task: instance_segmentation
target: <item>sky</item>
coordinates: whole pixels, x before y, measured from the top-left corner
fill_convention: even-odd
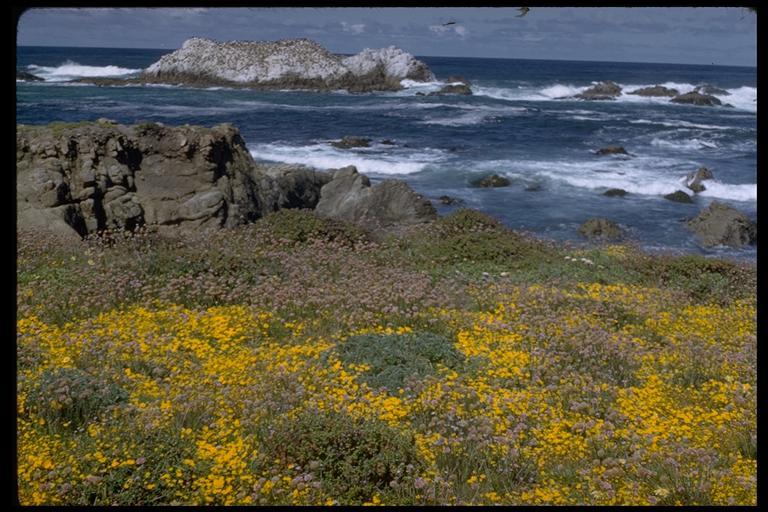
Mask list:
[[[33,9],[22,14],[17,27],[17,44],[35,46],[67,46],[176,49],[189,37],[205,37],[221,41],[238,40],[272,40],[303,37],[313,39],[335,53],[356,53],[365,48],[376,48],[394,45],[418,56],[440,56],[708,64],[756,66],[756,15],[743,8],[626,8],[532,7],[526,16],[518,17],[518,8],[484,8],[79,8]]]

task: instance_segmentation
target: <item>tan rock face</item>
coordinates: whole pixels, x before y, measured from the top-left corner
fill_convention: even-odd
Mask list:
[[[192,126],[170,127],[154,124],[123,126],[107,122],[70,125],[19,126],[17,133],[17,204],[20,227],[27,225],[36,229],[48,228],[57,231],[73,231],[82,236],[99,230],[119,228],[132,229],[145,224],[162,229],[201,229],[227,227],[255,220],[270,211],[285,207],[313,208],[319,199],[320,189],[330,178],[323,173],[294,166],[273,168],[256,165],[235,128],[227,124],[208,128]]]

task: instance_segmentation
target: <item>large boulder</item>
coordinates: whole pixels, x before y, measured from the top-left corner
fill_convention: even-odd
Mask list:
[[[323,90],[346,89],[352,92],[401,89],[400,80],[430,81],[435,78],[426,64],[403,50],[393,47],[374,50],[366,49],[355,55],[346,58],[333,54],[316,42],[308,39],[291,39],[262,42],[242,41],[218,42],[202,38],[193,38],[184,42],[181,48],[160,58],[140,75],[139,80],[144,83],[179,83],[194,86],[222,85],[263,89],[306,89]]]
[[[637,95],[647,97],[674,97],[680,94],[677,89],[669,88],[664,87],[660,85],[654,85],[656,86],[642,88],[626,93],[628,94]]]
[[[612,100],[621,95],[622,90],[619,85],[611,81],[603,81],[575,96],[575,98],[589,100]]]
[[[722,103],[717,97],[697,92],[690,92],[685,94],[679,95],[669,100],[674,103],[698,105],[701,106],[712,106],[721,105]]]
[[[315,210],[321,216],[354,223],[370,231],[398,226],[417,224],[431,221],[437,218],[436,211],[430,202],[415,192],[404,182],[397,180],[386,180],[372,187],[368,177],[359,173],[353,165],[335,171],[332,180],[322,187],[320,200]]]
[[[618,224],[604,218],[592,218],[583,223],[578,230],[580,234],[592,240],[599,240],[604,241],[620,239],[624,235],[624,231],[620,228]]]
[[[733,208],[717,201],[713,201],[709,206],[701,211],[697,217],[688,221],[687,226],[689,230],[693,232],[704,246],[710,247],[720,245],[739,247],[750,244],[755,244],[757,235],[757,225],[744,214]]]
[[[18,226],[37,229],[47,223],[52,231],[81,236],[106,229],[132,229],[145,224],[162,231],[183,231],[230,227],[252,221],[278,208],[312,208],[319,202],[321,188],[331,179],[325,173],[295,166],[267,166],[255,164],[236,128],[226,124],[208,128],[197,126],[168,127],[150,123],[128,126],[101,121],[70,124],[56,123],[46,126],[17,126],[17,192]]]
[[[712,171],[705,167],[701,167],[696,171],[688,174],[685,179],[685,186],[697,194],[707,189],[702,183],[702,181],[714,179]]]

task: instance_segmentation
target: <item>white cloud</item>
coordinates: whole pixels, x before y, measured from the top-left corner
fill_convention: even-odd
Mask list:
[[[444,34],[452,32],[459,36],[463,39],[467,36],[469,32],[464,26],[460,25],[452,25],[448,26],[442,25],[429,25],[429,30],[438,34]]]
[[[357,34],[364,32],[366,24],[351,24],[342,21],[341,23],[343,31],[347,32],[351,32]]]

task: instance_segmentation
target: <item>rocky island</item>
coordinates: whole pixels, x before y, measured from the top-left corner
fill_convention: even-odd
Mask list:
[[[290,39],[263,42],[243,41],[219,42],[203,38],[191,38],[184,42],[181,48],[162,57],[142,72],[138,77],[129,79],[105,78],[83,78],[78,81],[103,85],[114,85],[122,83],[155,84],[173,84],[197,87],[223,86],[236,88],[269,89],[347,90],[351,92],[364,92],[402,89],[401,81],[405,79],[424,82],[435,80],[435,76],[426,64],[403,50],[393,46],[379,49],[365,49],[357,54],[346,57],[332,53],[318,43],[308,39]]]

